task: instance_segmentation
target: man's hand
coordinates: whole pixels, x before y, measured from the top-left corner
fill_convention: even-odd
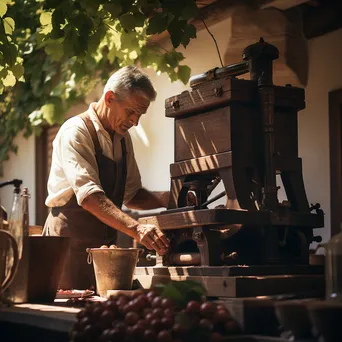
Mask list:
[[[140,224],[135,228],[137,237],[136,240],[150,250],[154,249],[159,255],[165,255],[169,246],[169,241],[161,230],[154,225],[150,224]]]

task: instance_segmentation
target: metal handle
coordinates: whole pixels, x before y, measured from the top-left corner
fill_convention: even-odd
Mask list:
[[[199,207],[201,209],[212,203],[226,195],[226,191],[223,191],[217,195],[213,197],[207,201],[201,204]]]
[[[6,276],[6,277],[0,287],[0,294],[6,290],[11,284],[15,277],[17,271],[19,260],[18,246],[16,241],[12,235],[8,232],[3,230],[0,230],[0,234],[4,234],[9,241],[10,239],[11,245],[11,247],[13,251],[13,263],[12,267]],[[0,262],[2,262],[1,259]]]

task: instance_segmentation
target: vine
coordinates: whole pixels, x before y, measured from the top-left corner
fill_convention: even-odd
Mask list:
[[[138,64],[142,67],[152,67],[159,73],[166,73],[171,81],[180,80],[186,85],[190,76],[190,67],[180,64],[184,59],[183,54],[175,50],[180,45],[186,47],[192,39],[196,37],[196,29],[189,21],[196,16],[198,10],[195,0],[15,0],[0,0],[0,173],[3,162],[9,158],[11,152],[17,153],[17,147],[13,140],[22,130],[27,138],[33,133],[39,134],[43,126],[63,122],[65,113],[75,102],[83,98],[100,82],[104,83],[113,71],[125,65]],[[169,51],[165,50],[151,40],[152,36],[167,31],[174,48]]]

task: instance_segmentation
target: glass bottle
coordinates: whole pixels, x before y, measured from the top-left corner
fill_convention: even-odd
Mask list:
[[[8,229],[15,239],[18,245],[19,259],[20,260],[22,256],[23,244],[23,235],[24,237],[23,226],[22,205],[20,193],[20,187],[15,187],[12,206],[12,209],[9,216],[8,225]]]
[[[30,195],[28,191],[28,188],[24,187],[21,194],[22,200],[22,218],[23,232],[23,236],[29,236],[29,201]]]
[[[326,245],[325,269],[326,289],[326,300],[337,300],[342,301],[342,230],[341,232],[333,236],[330,241]]]

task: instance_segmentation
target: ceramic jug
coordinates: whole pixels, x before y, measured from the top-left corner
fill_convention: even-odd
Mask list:
[[[18,252],[18,247],[16,242],[13,236],[9,232],[0,229],[0,295],[9,287],[13,280],[16,274],[19,259]],[[8,266],[6,265],[8,252],[9,250],[9,245],[13,252],[12,254],[13,258],[12,266],[7,273]]]

